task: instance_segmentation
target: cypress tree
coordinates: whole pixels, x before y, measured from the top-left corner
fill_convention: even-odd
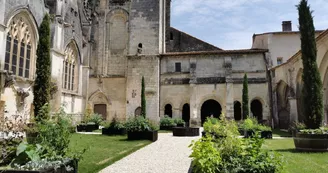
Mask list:
[[[48,112],[49,110],[45,112],[42,109],[42,107],[49,103],[50,97],[50,90],[51,72],[50,43],[50,18],[48,14],[44,16],[43,20],[39,29],[39,41],[37,49],[36,72],[36,77],[35,82],[33,87],[34,101],[33,99],[34,110],[34,114],[37,121],[48,118]]]
[[[243,115],[243,119],[246,119],[249,115],[249,105],[248,90],[248,81],[247,74],[245,74],[244,77],[243,84],[243,88],[242,93],[243,91],[242,100],[242,105]]]
[[[145,90],[145,84],[144,77],[142,77],[142,81],[141,96],[141,115],[145,117],[146,117],[146,105]]]
[[[302,91],[304,114],[304,122],[307,127],[311,129],[319,128],[321,124],[322,120],[323,112],[323,96],[322,83],[316,60],[317,56],[317,52],[315,36],[315,30],[313,22],[312,11],[310,11],[310,7],[308,4],[307,0],[301,0],[299,5],[297,6],[299,14],[299,28],[301,35],[301,47],[303,66],[303,73],[302,78],[304,82],[304,86]]]

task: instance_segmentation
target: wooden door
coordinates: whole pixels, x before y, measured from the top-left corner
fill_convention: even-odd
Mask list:
[[[104,121],[105,120],[107,119],[107,105],[105,104],[97,104],[95,105],[94,106],[94,113],[96,113],[102,115]]]

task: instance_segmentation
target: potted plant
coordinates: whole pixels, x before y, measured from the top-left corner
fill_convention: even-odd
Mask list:
[[[148,119],[145,118],[141,116],[135,118],[131,118],[126,122],[125,126],[127,131],[129,141],[130,140],[150,140],[154,142],[155,141],[158,139],[158,126],[153,123]]]
[[[102,128],[102,134],[105,135],[125,135],[126,133],[125,125],[124,123],[119,121],[115,119],[114,118],[112,122],[107,122],[103,124],[104,128]]]
[[[166,115],[165,114],[164,119],[163,117],[160,121],[160,130],[172,130],[173,127],[177,126],[177,125],[172,118]]]
[[[175,118],[174,121],[174,122],[177,126],[178,127],[184,127],[185,125],[185,123],[183,119],[179,118]]]

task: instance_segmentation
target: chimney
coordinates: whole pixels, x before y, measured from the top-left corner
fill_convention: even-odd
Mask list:
[[[282,24],[282,31],[285,32],[292,31],[292,22],[290,21],[283,21]]]

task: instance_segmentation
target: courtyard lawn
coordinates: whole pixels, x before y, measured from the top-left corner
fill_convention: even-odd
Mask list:
[[[74,151],[80,151],[87,147],[87,151],[84,153],[83,158],[79,163],[78,168],[80,173],[93,173],[97,172],[119,160],[124,157],[141,148],[151,143],[150,141],[127,141],[127,136],[113,136],[93,135],[73,134],[71,140],[70,149]]]
[[[293,139],[278,139],[274,140],[266,140],[265,144],[264,144],[263,148],[275,151],[279,153],[284,157],[285,164],[285,172],[290,173],[320,173],[327,172],[328,168],[328,152],[326,153],[313,153],[297,152],[295,149]]]
[[[281,131],[280,129],[273,129],[272,132],[274,137],[291,137],[293,136],[289,133],[285,131]]]

